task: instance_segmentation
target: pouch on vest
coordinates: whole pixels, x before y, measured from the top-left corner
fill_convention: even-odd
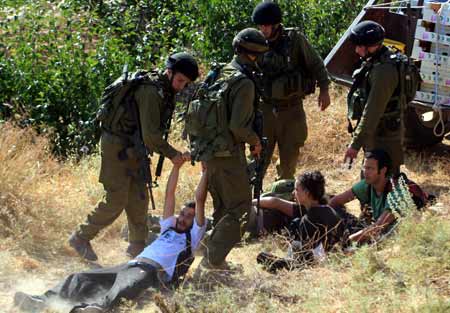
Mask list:
[[[139,70],[129,74],[123,74],[112,83],[104,89],[100,102],[100,106],[96,114],[96,121],[100,122],[102,128],[111,129],[119,120],[123,114],[128,108],[125,107],[125,98],[135,86],[145,81],[150,81],[149,71]]]
[[[271,81],[270,88],[270,94],[271,92],[270,98],[276,101],[281,101],[286,100],[290,98],[294,95],[298,95],[301,98],[303,98],[305,94],[303,90],[303,80],[302,76],[300,72],[295,71],[285,75],[280,76]]]

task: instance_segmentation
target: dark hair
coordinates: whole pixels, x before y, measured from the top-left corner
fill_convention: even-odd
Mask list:
[[[375,150],[368,151],[364,154],[365,159],[372,159],[377,160],[378,164],[378,174],[382,168],[386,167],[387,171],[387,173],[389,173],[391,169],[391,159],[387,152],[381,149],[373,149]]]
[[[297,180],[304,190],[310,193],[311,197],[315,200],[322,202],[327,201],[324,199],[325,191],[325,180],[323,176],[320,171],[307,171],[297,177]]]
[[[184,207],[187,207],[195,209],[196,207],[195,201],[191,200],[189,200],[184,203]]]

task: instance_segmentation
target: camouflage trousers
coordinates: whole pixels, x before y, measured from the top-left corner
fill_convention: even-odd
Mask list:
[[[277,166],[277,180],[282,179],[293,179],[300,150],[307,138],[307,129],[306,116],[302,104],[300,103],[284,109],[280,108],[278,112],[274,112],[272,105],[263,104],[264,126],[264,136],[268,138],[268,143],[265,156],[265,172],[271,162],[272,156],[276,145],[278,145],[279,155],[279,160]]]
[[[248,218],[251,206],[251,190],[246,169],[245,156],[240,157],[234,157],[214,158],[207,162],[208,190],[212,196],[214,208],[213,219],[213,231],[206,245],[206,256],[210,264],[216,266],[221,264],[231,250],[241,239],[243,232],[242,226]]]
[[[89,240],[93,239],[97,235],[99,231],[111,224],[125,211],[128,222],[128,237],[130,242],[144,242],[147,237],[148,232],[147,225],[147,216],[149,200],[149,195],[143,184],[138,182],[135,174],[138,168],[138,160],[131,158],[123,160],[119,160],[118,154],[124,147],[122,144],[108,140],[102,137],[101,144],[101,165],[99,181],[103,184],[105,192],[105,196],[89,214],[85,222],[80,225],[77,230],[77,234],[82,238]]]

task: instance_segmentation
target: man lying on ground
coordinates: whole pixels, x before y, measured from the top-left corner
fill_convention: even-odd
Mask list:
[[[195,201],[186,202],[177,218],[174,216],[175,200],[175,193],[181,164],[174,164],[167,183],[164,207],[163,218],[160,222],[161,226],[161,233],[159,237],[133,260],[127,263],[112,267],[97,269],[70,275],[56,286],[39,296],[33,296],[20,292],[15,293],[14,302],[21,310],[36,312],[43,310],[54,301],[67,303],[71,308],[70,313],[103,312],[115,305],[121,298],[134,299],[144,290],[150,287],[157,288],[165,284],[174,283],[185,275],[194,258],[193,253],[198,246],[205,232],[206,227],[204,213],[204,208],[207,192],[207,184],[206,171],[204,167],[195,195]]]
[[[284,267],[288,269],[297,267],[304,261],[312,261],[314,252],[325,251],[329,250],[343,235],[344,226],[339,215],[334,209],[327,205],[324,198],[325,192],[325,180],[322,174],[318,171],[313,172],[305,172],[296,179],[294,193],[296,202],[288,201],[280,198],[272,197],[261,199],[261,207],[267,207],[281,212],[287,216],[294,218],[289,228],[291,236],[290,240],[294,239],[296,247],[294,253],[293,258],[289,259],[278,258],[268,253],[261,253],[257,259],[258,263],[262,263],[269,271],[273,272]]]

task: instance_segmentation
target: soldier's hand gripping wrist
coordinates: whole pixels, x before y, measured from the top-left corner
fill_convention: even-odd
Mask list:
[[[186,161],[191,161],[191,156],[190,152],[183,152],[182,155],[183,160]]]
[[[177,155],[171,159],[171,162],[175,165],[180,166],[184,163],[185,159],[184,161],[182,154],[181,153],[177,153]]]

